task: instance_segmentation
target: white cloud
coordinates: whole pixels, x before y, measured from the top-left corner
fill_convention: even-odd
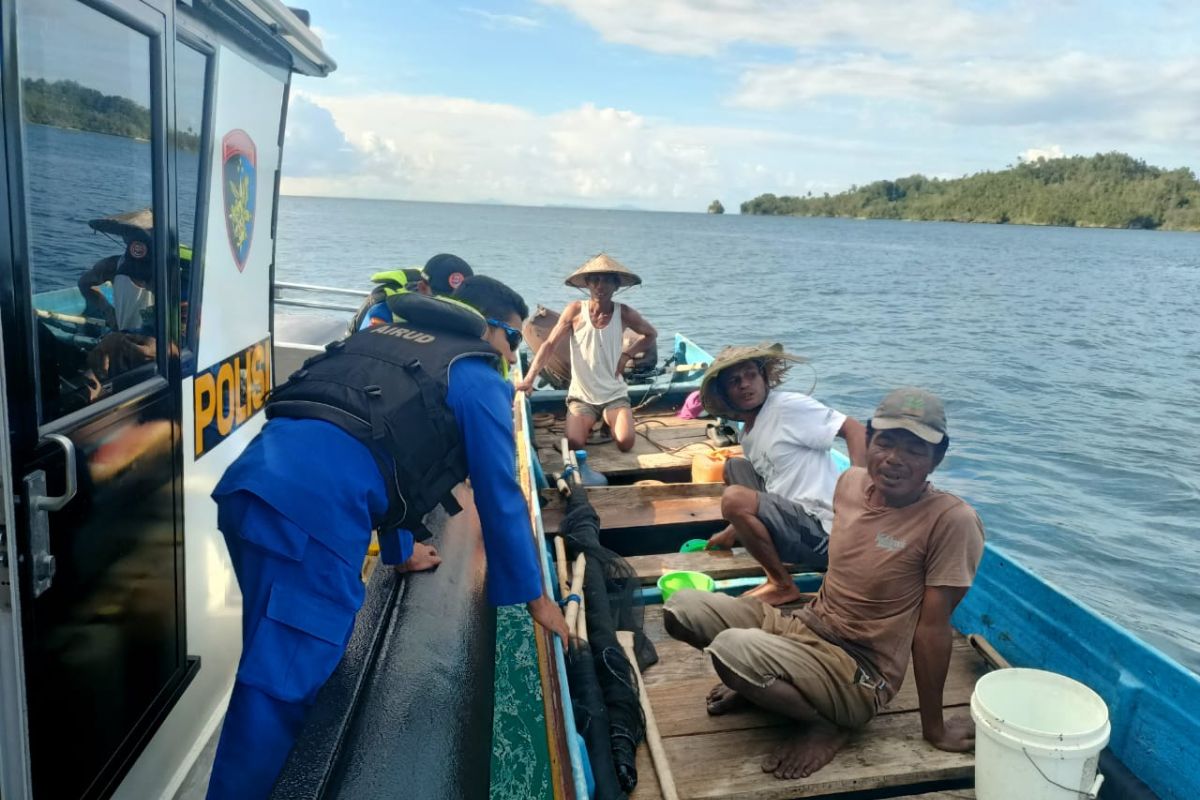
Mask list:
[[[358,170],[361,164],[360,154],[352,147],[328,110],[312,102],[302,94],[296,94],[289,104],[283,167],[290,175],[297,177],[352,173]]]
[[[764,130],[710,126],[682,126],[656,121],[626,110],[585,105],[551,114],[536,114],[517,107],[456,98],[384,94],[349,97],[319,97],[300,93],[296,101],[302,112],[291,114],[284,160],[284,190],[289,193],[453,201],[501,200],[519,204],[583,204],[603,206],[630,204],[651,208],[702,209],[715,195],[736,202],[758,193],[764,181],[783,174],[799,152],[859,153],[864,145],[849,139],[823,140]],[[330,147],[336,152],[352,151],[353,161],[335,161],[321,155]],[[771,185],[803,187],[804,181],[794,175]]]
[[[537,19],[521,15],[497,13],[473,7],[465,7],[461,10],[479,17],[492,26],[512,29],[527,30],[542,27],[542,22]]]
[[[1015,25],[1017,19],[1011,12],[986,14],[965,10],[952,0],[840,0],[820,3],[813,0],[594,0],[541,0],[546,5],[564,8],[598,31],[606,40],[667,54],[714,55],[730,45],[742,43],[803,49],[827,45],[873,48],[892,52],[919,52],[933,47],[941,50],[970,48],[973,41],[995,35],[1000,27]]]
[[[1035,162],[1041,160],[1049,160],[1061,158],[1065,155],[1063,148],[1060,145],[1054,144],[1044,147],[1032,147],[1025,150],[1018,155],[1018,160],[1022,162]]]
[[[898,60],[874,54],[850,55],[833,60],[800,62],[783,66],[760,66],[745,71],[731,103],[758,110],[805,106],[820,98],[845,98],[906,104],[906,113],[931,114],[940,121],[957,125],[1092,127],[1126,138],[1195,141],[1200,134],[1200,58],[1158,64],[1072,52],[1041,59]]]

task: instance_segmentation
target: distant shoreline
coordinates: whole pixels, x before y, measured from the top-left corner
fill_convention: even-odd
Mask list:
[[[766,216],[811,219],[842,219],[858,221],[879,222],[934,223],[947,223],[967,225],[980,225],[1010,227],[1066,228],[1098,230],[1135,231],[1177,233],[1200,233],[1200,227],[1190,228],[1145,228],[1094,224],[1083,222],[1070,224],[1027,221],[1001,221],[968,219],[896,217],[881,217],[826,214],[805,214],[799,213],[781,214],[744,213],[740,216]]]
[[[1161,169],[1122,153],[1112,152],[1086,157],[1080,156],[1023,162],[996,172],[982,172],[956,179],[928,178],[919,174],[893,180],[881,180],[834,195],[795,197],[764,194],[741,204],[742,214],[760,215],[954,222],[1119,229],[1200,231],[1200,182],[1189,168]]]

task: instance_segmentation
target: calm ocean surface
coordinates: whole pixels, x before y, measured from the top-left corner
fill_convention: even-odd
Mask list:
[[[673,332],[683,332],[714,353],[726,344],[773,340],[813,360],[813,370],[795,367],[788,381],[830,405],[865,421],[886,390],[909,383],[928,387],[945,399],[953,445],[934,482],[969,499],[981,513],[991,542],[1005,546],[1027,566],[1200,672],[1200,314],[1200,234],[736,216],[320,199],[285,197],[279,202],[278,279],[357,287],[377,268],[418,265],[435,252],[450,251],[517,288],[530,304],[558,308],[581,294],[562,285],[566,275],[597,251],[607,251],[643,277],[644,284],[621,297],[644,313],[668,343]]]

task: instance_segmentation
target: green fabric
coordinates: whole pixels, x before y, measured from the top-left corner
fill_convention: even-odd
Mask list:
[[[496,623],[496,663],[494,687],[493,743],[491,765],[491,799],[496,800],[553,800],[543,698],[533,625],[523,605],[498,607]]]

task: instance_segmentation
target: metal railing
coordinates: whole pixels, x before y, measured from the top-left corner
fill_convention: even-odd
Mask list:
[[[305,292],[314,295],[327,294],[357,297],[360,301],[366,297],[367,292],[361,289],[351,289],[278,281],[273,284],[273,297],[276,305],[309,308],[351,313],[359,311],[359,305],[350,306],[320,299],[309,299],[284,296],[283,291]]]

